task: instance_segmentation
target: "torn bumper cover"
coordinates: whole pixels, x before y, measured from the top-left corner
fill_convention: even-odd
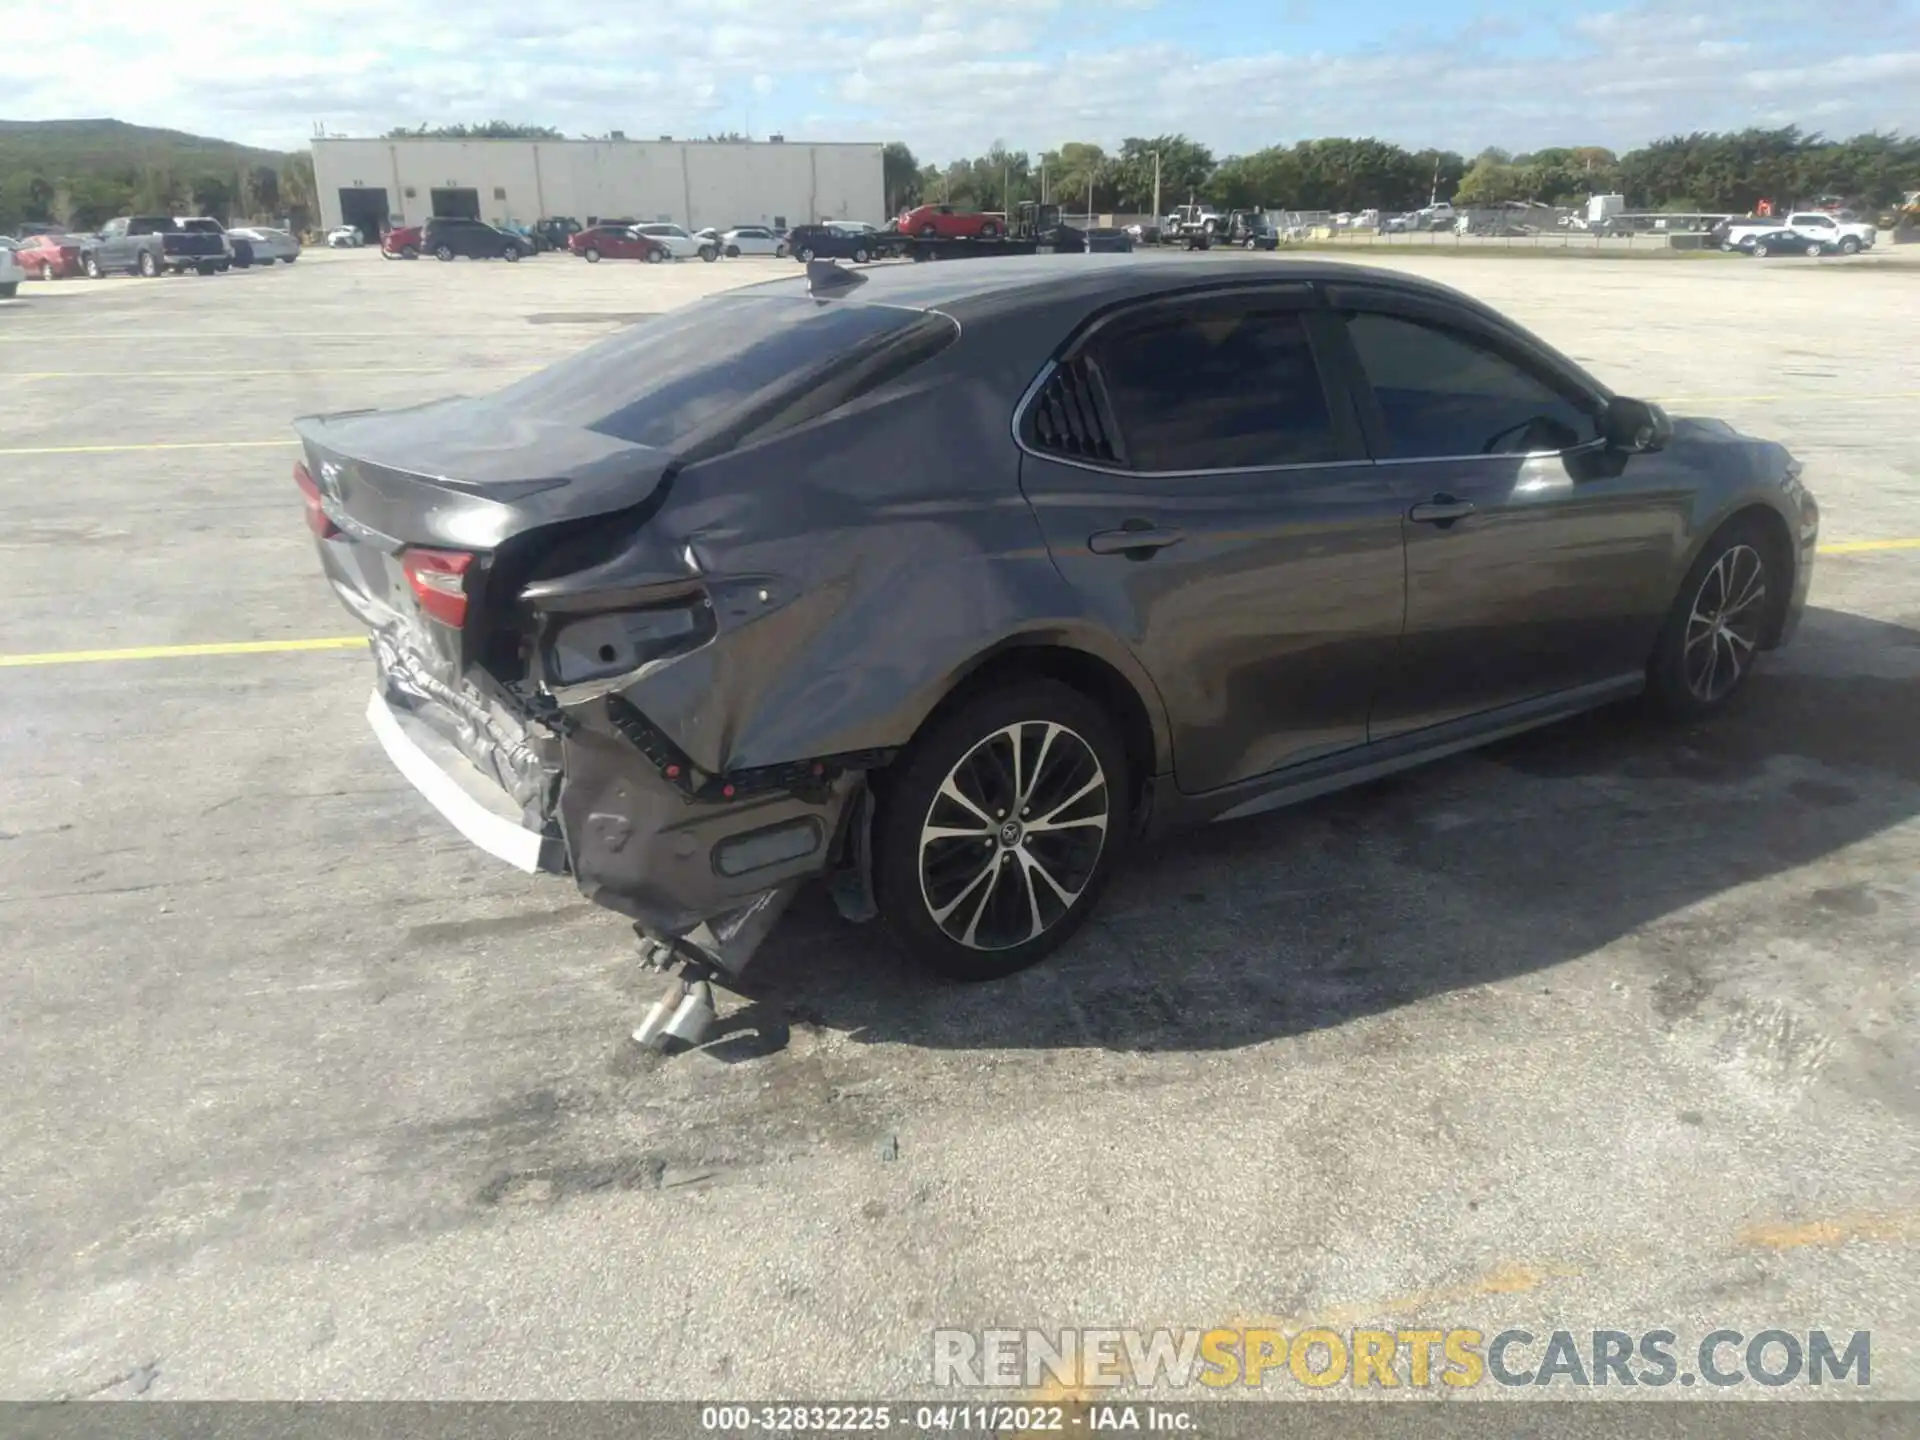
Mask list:
[[[631,728],[635,713],[614,696],[557,716],[559,734],[542,738],[531,721],[525,747],[532,753],[557,748],[560,757],[557,802],[544,826],[530,823],[537,816],[469,753],[476,737],[447,706],[392,685],[390,672],[368,702],[368,722],[394,765],[459,832],[488,853],[526,872],[571,873],[586,897],[631,919],[655,939],[690,941],[730,972],[743,966],[801,882],[826,872],[838,850],[842,829],[865,778],[855,770],[809,766],[796,789],[710,779],[698,788],[672,782],[614,718]]]

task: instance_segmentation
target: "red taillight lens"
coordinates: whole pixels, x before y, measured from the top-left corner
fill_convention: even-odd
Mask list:
[[[464,625],[467,605],[466,577],[475,557],[471,553],[410,547],[402,553],[402,566],[422,610],[430,616],[456,629]]]
[[[328,540],[340,532],[324,511],[320,490],[304,463],[296,463],[293,469],[293,477],[302,494],[308,527],[319,538]]]

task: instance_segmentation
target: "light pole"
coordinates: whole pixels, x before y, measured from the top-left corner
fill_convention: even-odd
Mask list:
[[[1157,223],[1161,214],[1161,182],[1160,153],[1156,150],[1153,154],[1154,166],[1154,184],[1153,217]]]

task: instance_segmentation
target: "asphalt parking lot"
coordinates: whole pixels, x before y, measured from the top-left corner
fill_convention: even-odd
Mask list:
[[[388,765],[362,721],[370,669],[312,554],[289,473],[293,414],[408,403],[503,382],[637,318],[790,264],[385,264],[368,250],[220,277],[29,284],[0,316],[0,1103],[0,1397],[849,1397],[925,1392],[931,1327],[1413,1322],[1499,1329],[1871,1329],[1875,1396],[1920,1398],[1920,1078],[1914,956],[1920,925],[1920,428],[1920,271],[1884,265],[1376,258],[1437,276],[1508,310],[1619,387],[1792,444],[1824,506],[1823,553],[1803,631],[1721,724],[1673,731],[1618,710],[1142,855],[1064,956],[1009,983],[954,989],[901,969],[878,933],[802,901],[759,956],[730,1047],[663,1060],[638,1055],[626,1035],[660,982],[636,973],[628,931],[561,882],[511,873],[455,835]]]

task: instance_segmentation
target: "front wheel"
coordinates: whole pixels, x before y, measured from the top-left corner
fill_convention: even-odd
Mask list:
[[[83,270],[88,278],[97,280],[104,277],[105,271],[95,255],[87,254],[83,260]]]
[[[1701,719],[1723,708],[1746,681],[1789,581],[1777,557],[1777,546],[1758,524],[1738,520],[1714,536],[1689,571],[1661,633],[1648,669],[1649,692],[1658,708],[1679,719]]]
[[[797,257],[800,262],[804,264],[809,264],[815,259],[815,252],[810,246],[803,246],[799,251]]]
[[[417,252],[413,246],[406,246],[402,252],[403,258],[410,259],[416,258]],[[282,258],[284,263],[291,266],[297,259],[298,255],[289,255]]]
[[[509,246],[502,251],[502,258],[510,263],[517,263],[522,257],[522,252],[518,246]]]
[[[649,250],[646,255],[646,263],[655,264],[663,263],[666,257],[665,252],[657,248]]]
[[[713,263],[718,258],[716,248],[710,245],[701,247],[698,253],[702,262]]]
[[[1808,246],[1806,252],[1809,258],[1820,258],[1825,252],[1825,246],[1819,243],[1813,243]]]
[[[594,264],[599,263],[602,257],[600,252],[597,248],[589,247],[583,251],[583,257],[587,263]]]
[[[997,979],[1036,964],[1066,941],[1090,913],[1117,860],[1127,829],[1129,790],[1126,754],[1107,713],[1080,692],[1053,680],[1034,680],[982,694],[939,721],[915,740],[894,771],[881,778],[875,832],[875,888],[882,916],[915,957],[940,974],[959,980]]]
[[[871,257],[869,251],[864,247],[856,247],[852,257],[856,264],[864,264],[868,262]]]
[[[1846,237],[1841,240],[1838,247],[1839,253],[1845,256],[1850,256],[1858,253],[1862,247],[1859,240],[1853,237]]]
[[[443,244],[436,248],[434,252],[436,259],[444,263],[450,263],[455,259],[455,253],[449,245]]]
[[[1757,258],[1766,258],[1770,252],[1769,246],[1763,243],[1756,243],[1752,248],[1751,253]]]
[[[999,237],[1000,229],[996,223],[988,222],[981,226],[980,233],[983,238],[993,239]]]
[[[741,251],[737,245],[729,245],[726,249],[725,253],[728,258],[739,258]]]

